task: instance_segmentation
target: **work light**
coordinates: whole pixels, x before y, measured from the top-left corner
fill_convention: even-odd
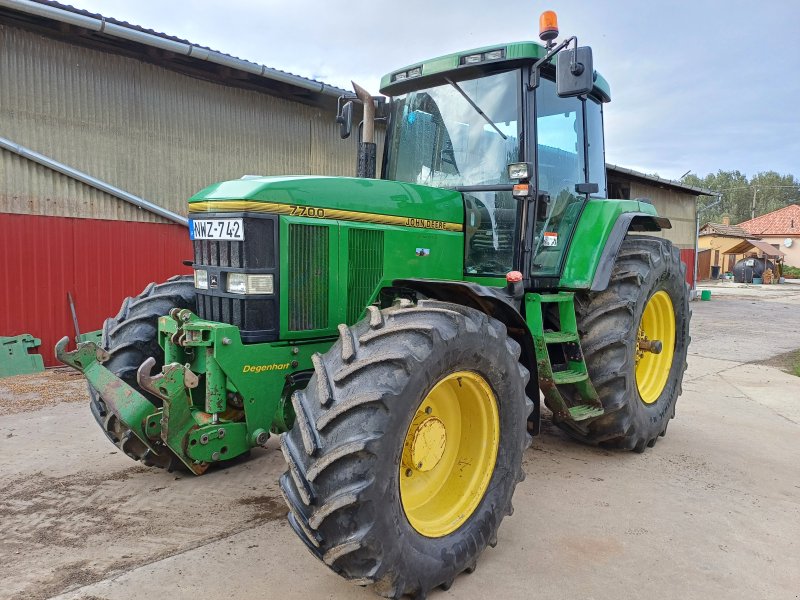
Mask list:
[[[208,275],[206,270],[199,269],[194,271],[194,284],[196,289],[208,290]]]
[[[227,292],[238,294],[270,294],[274,293],[274,278],[272,274],[256,274],[234,273],[228,273],[226,287]]]

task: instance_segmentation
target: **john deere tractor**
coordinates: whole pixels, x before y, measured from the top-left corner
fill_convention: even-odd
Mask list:
[[[483,549],[496,543],[501,520],[512,513],[513,490],[524,477],[521,456],[539,429],[542,400],[554,424],[579,441],[641,452],[665,434],[681,390],[689,337],[687,284],[677,250],[657,233],[670,225],[647,201],[608,199],[604,159],[603,105],[610,100],[609,85],[593,70],[591,50],[572,37],[556,45],[555,15],[546,12],[541,18],[543,46],[532,42],[508,43],[446,55],[393,71],[381,80],[386,132],[381,179],[375,179],[374,100],[363,89],[339,111],[343,136],[352,129],[353,101],[365,104],[358,178],[304,176],[247,178],[213,184],[189,199],[194,275],[150,285],[104,324],[101,344],[86,342],[67,353],[67,337],[56,346],[60,360],[84,372],[92,391],[91,410],[107,437],[133,459],[155,467],[188,469],[196,475],[266,444],[276,434],[288,467],[280,480],[292,529],[313,554],[340,575],[388,597],[425,596],[433,587],[448,587],[459,573],[473,570]]]

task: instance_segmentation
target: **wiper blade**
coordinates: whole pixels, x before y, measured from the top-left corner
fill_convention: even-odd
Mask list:
[[[463,90],[463,89],[454,82],[448,78],[444,79],[458,91],[464,98],[476,111],[479,115],[483,117],[490,126],[505,140],[507,137],[481,109]]]

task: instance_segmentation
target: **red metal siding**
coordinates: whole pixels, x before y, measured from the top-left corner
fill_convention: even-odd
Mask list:
[[[694,249],[680,249],[680,256],[681,260],[686,266],[686,282],[689,284],[690,288],[694,288],[694,268],[695,266],[694,261],[695,253]]]
[[[42,339],[40,350],[46,365],[57,365],[53,353],[54,344],[64,335],[75,336],[66,293],[72,293],[82,333],[99,329],[106,317],[115,315],[125,297],[137,294],[151,281],[162,281],[176,274],[192,272],[181,261],[192,258],[192,249],[186,228],[179,225],[10,214],[0,213],[0,337],[29,333]]]

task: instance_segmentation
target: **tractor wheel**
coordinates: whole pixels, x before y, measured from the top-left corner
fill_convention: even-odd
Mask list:
[[[677,398],[681,394],[689,341],[690,312],[684,264],[680,261],[678,249],[666,240],[645,236],[627,236],[620,248],[608,287],[602,292],[576,295],[576,313],[581,342],[589,374],[605,409],[605,414],[582,428],[566,422],[557,423],[571,435],[581,441],[640,452],[654,446],[660,435],[664,436],[670,419],[674,417]]]
[[[415,306],[405,300],[386,310],[370,307],[367,318],[352,327],[340,325],[340,338],[326,354],[313,356],[315,371],[306,389],[294,393],[295,427],[281,438],[281,446],[289,468],[279,482],[289,509],[288,522],[312,553],[337,573],[359,585],[373,584],[375,592],[394,599],[406,594],[423,598],[434,586],[448,587],[459,573],[472,570],[485,546],[496,544],[499,522],[512,512],[511,498],[517,483],[522,480],[521,458],[530,441],[525,424],[533,406],[524,391],[530,373],[518,362],[521,347],[506,335],[505,325],[476,310],[453,304],[424,300]]]
[[[145,359],[152,356],[156,359],[156,368],[160,370],[165,356],[157,340],[157,319],[176,307],[196,310],[196,300],[192,276],[176,276],[161,284],[150,283],[138,296],[125,299],[118,314],[104,322],[102,333],[102,347],[109,352],[109,359],[103,366],[146,397],[157,407],[161,405],[161,400],[140,388],[136,379],[137,369]],[[131,458],[144,464],[171,470],[182,464],[166,446],[160,447],[158,456],[144,445],[107,407],[103,399],[89,386],[91,412],[109,440]]]

